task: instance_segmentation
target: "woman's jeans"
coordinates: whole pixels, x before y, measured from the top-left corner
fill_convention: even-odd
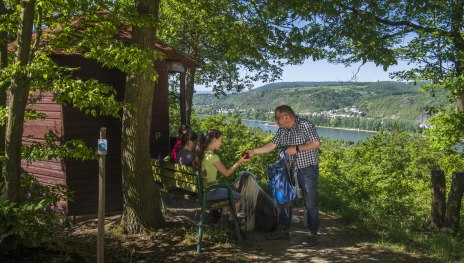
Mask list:
[[[318,181],[319,169],[318,165],[311,165],[311,166],[300,169],[297,172],[297,178],[299,186],[303,192],[303,196],[307,214],[308,222],[308,227],[309,231],[313,234],[317,234],[319,227],[319,212],[317,202],[317,187]],[[292,216],[292,205],[288,205],[286,206],[279,206],[280,210],[279,219],[279,224],[280,228],[284,229],[288,229],[290,225]]]
[[[227,188],[217,188],[208,192],[206,197],[206,201],[213,201],[227,199],[229,198],[229,193]],[[232,199],[236,200],[240,200],[241,198],[241,194],[237,192],[232,190]]]

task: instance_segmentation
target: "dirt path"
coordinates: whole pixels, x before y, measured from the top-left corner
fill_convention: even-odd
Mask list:
[[[184,200],[178,195],[171,195],[165,198],[167,206],[166,226],[162,229],[143,235],[128,235],[122,234],[119,227],[120,215],[108,217],[105,224],[105,262],[122,262],[127,263],[140,262],[315,262],[319,263],[326,262],[436,262],[436,260],[419,255],[415,255],[386,249],[373,245],[375,240],[332,216],[321,213],[321,220],[320,241],[318,246],[311,248],[303,247],[301,244],[305,236],[305,229],[302,223],[303,214],[301,208],[295,208],[289,241],[281,240],[270,241],[265,239],[262,233],[249,234],[244,242],[227,241],[227,236],[216,236],[219,232],[206,232],[203,244],[202,254],[198,255],[196,251],[196,240],[198,216],[199,212],[194,200]],[[89,219],[72,225],[68,231],[59,236],[46,248],[22,251],[5,258],[0,258],[0,262],[96,262],[96,235],[97,223],[96,219]]]
[[[283,240],[266,240],[263,233],[255,233],[247,236],[247,240],[241,243],[235,243],[229,247],[216,246],[206,243],[201,257],[194,255],[190,258],[185,258],[182,260],[191,261],[207,261],[216,262],[220,259],[225,261],[242,262],[315,262],[319,263],[328,262],[436,262],[436,260],[419,255],[408,254],[396,251],[387,250],[372,244],[373,240],[367,236],[337,219],[327,214],[321,213],[321,222],[320,241],[318,246],[310,248],[301,245],[304,239],[306,231],[302,223],[303,217],[303,208],[295,208],[291,228],[289,241]],[[179,255],[173,255],[169,260],[175,261]]]
[[[408,254],[396,251],[389,250],[373,245],[373,239],[330,215],[321,213],[321,220],[320,241],[318,246],[311,248],[305,247],[301,245],[306,233],[303,223],[303,208],[294,208],[289,241],[281,240],[266,240],[264,234],[258,233],[247,234],[247,241],[220,244],[209,242],[206,236],[201,256],[194,253],[196,240],[192,239],[187,242],[188,246],[172,250],[173,254],[166,253],[166,262],[172,261],[187,262],[265,262],[391,262],[436,262],[436,260],[419,255]],[[192,222],[190,232],[196,233],[195,218],[198,218],[198,209],[194,208],[196,204],[176,198],[168,199],[167,202],[169,207],[168,212],[170,216],[170,220],[186,222]]]
[[[264,240],[253,242],[249,245],[256,249],[265,251],[266,257],[265,261],[286,262],[316,262],[320,263],[325,262],[435,262],[431,259],[428,259],[420,256],[385,250],[377,246],[373,246],[369,237],[353,228],[326,214],[321,213],[321,222],[320,241],[318,246],[310,248],[300,245],[304,240],[306,230],[302,223],[303,216],[303,208],[297,208],[293,210],[295,215],[291,226],[290,241],[270,241]]]

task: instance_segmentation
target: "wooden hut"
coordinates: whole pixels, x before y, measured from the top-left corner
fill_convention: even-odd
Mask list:
[[[23,139],[26,144],[30,135],[38,139],[43,138],[50,130],[65,141],[72,139],[79,139],[96,148],[100,127],[107,127],[108,151],[106,158],[106,212],[122,210],[121,136],[121,119],[110,117],[92,117],[75,108],[63,106],[53,101],[53,93],[42,94],[42,100],[30,105],[38,111],[46,114],[46,119],[25,121]],[[73,193],[73,199],[62,205],[68,215],[81,215],[97,213],[98,197],[98,161],[57,160],[53,159],[48,161],[38,161],[31,163],[22,162],[22,170],[36,177],[40,183],[52,185],[61,184],[66,185]],[[185,69],[199,67],[199,63],[172,48],[156,42],[155,48],[166,56],[164,60],[154,62],[155,68],[159,76],[154,93],[150,142],[151,156],[155,157],[169,153],[170,147],[169,124],[169,101],[168,74],[174,72],[180,73],[180,84],[181,91],[185,90]],[[57,64],[64,66],[79,68],[73,76],[85,80],[93,78],[105,84],[113,86],[116,90],[120,99],[124,97],[125,81],[125,74],[115,69],[104,68],[98,61],[85,58],[81,55],[58,52],[50,55]],[[120,38],[130,38],[130,30],[122,30],[118,33]],[[185,107],[180,108],[185,111]]]

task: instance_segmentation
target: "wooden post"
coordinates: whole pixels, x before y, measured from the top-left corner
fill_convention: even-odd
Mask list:
[[[431,172],[432,194],[432,199],[431,222],[433,227],[440,228],[443,226],[446,209],[446,198],[445,193],[446,189],[445,176],[443,171],[438,169],[432,169]]]
[[[105,166],[107,150],[106,130],[105,126],[100,129],[100,138],[98,141],[98,150],[97,152],[99,156],[99,188],[98,211],[98,222],[97,245],[97,263],[104,263],[104,234],[105,212]]]
[[[451,185],[449,194],[448,195],[448,203],[446,209],[446,213],[444,223],[444,227],[452,229],[453,231],[457,231],[459,226],[461,204],[463,196],[464,190],[464,172],[453,172]]]
[[[187,123],[187,116],[186,97],[186,84],[185,80],[186,76],[185,72],[180,72],[180,110],[181,120],[181,124],[185,124],[189,125],[191,124]]]

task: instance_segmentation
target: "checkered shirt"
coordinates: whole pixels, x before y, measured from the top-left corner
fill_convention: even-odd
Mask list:
[[[279,147],[288,146],[292,146],[301,145],[309,141],[319,140],[315,125],[305,120],[303,120],[297,117],[293,126],[288,130],[284,128],[279,128],[275,136],[271,142],[275,144]],[[319,165],[319,150],[317,149],[307,151],[301,151],[296,154],[296,169],[301,169],[307,167],[311,165]]]

